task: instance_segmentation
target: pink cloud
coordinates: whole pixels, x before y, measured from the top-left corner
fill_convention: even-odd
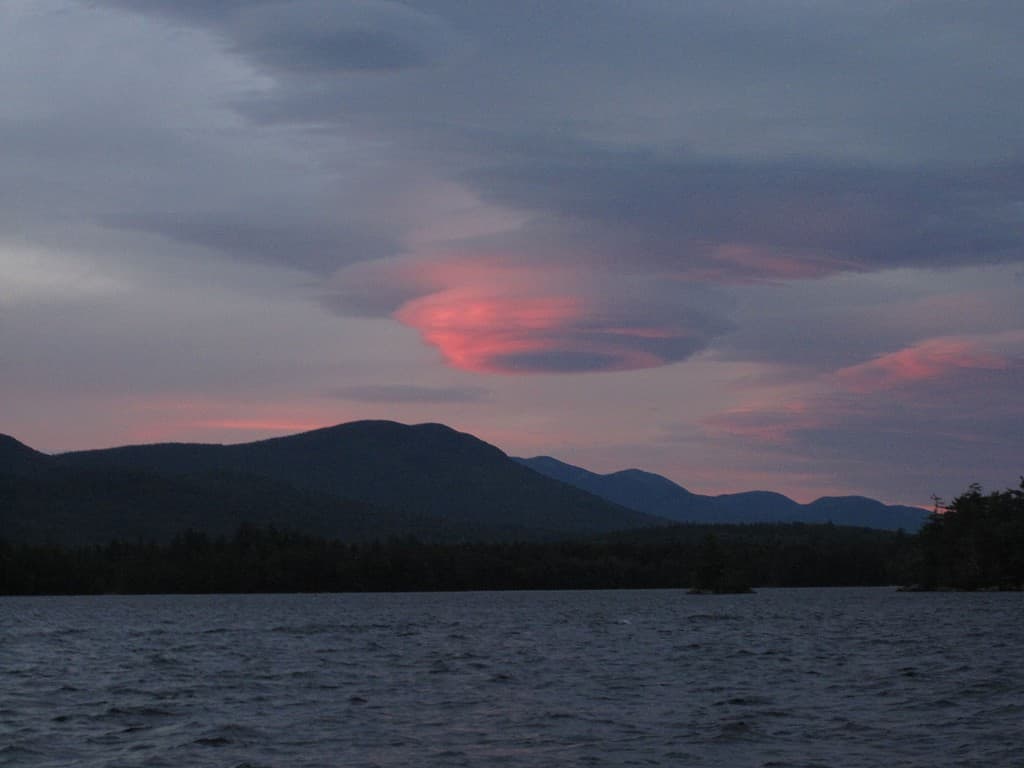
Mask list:
[[[733,451],[747,449],[751,462],[767,464],[781,472],[801,471],[813,463],[822,485],[856,488],[872,483],[888,485],[888,500],[923,504],[932,493],[943,495],[972,481],[1005,482],[1001,477],[1019,475],[1018,447],[1022,412],[1018,396],[1024,360],[1019,351],[1024,343],[1024,335],[1017,331],[983,336],[935,337],[816,378],[788,384],[785,393],[770,387],[749,392],[750,406],[719,413],[702,421],[703,435],[713,450]]]
[[[882,355],[866,362],[844,368],[836,372],[835,378],[841,389],[856,393],[869,393],[940,378],[968,369],[1002,370],[1008,366],[1008,360],[982,348],[970,340],[952,337],[943,337],[924,341],[889,354]]]
[[[1007,359],[982,348],[972,340],[941,336],[837,371],[808,384],[811,394],[788,402],[749,406],[716,414],[704,421],[705,429],[713,436],[747,439],[760,443],[782,445],[788,443],[797,431],[824,428],[852,419],[870,406],[866,396],[951,378],[963,372],[974,370],[1001,371],[1010,367]]]
[[[438,349],[446,363],[456,368],[479,373],[555,373],[624,370],[657,367],[681,360],[703,348],[718,325],[701,312],[687,310],[676,287],[670,297],[657,286],[645,286],[638,296],[628,277],[590,274],[566,265],[553,265],[520,258],[485,254],[428,260],[408,260],[354,273],[364,306],[373,306],[372,294],[395,298],[388,311],[398,321],[417,330],[426,343]],[[352,275],[341,275],[342,284]]]
[[[489,296],[477,287],[446,289],[408,302],[394,314],[397,320],[418,330],[426,342],[438,348],[448,363],[459,369],[478,372],[512,372],[513,367],[499,361],[529,354],[556,352],[560,347],[564,328],[583,317],[582,303],[577,297],[567,296],[515,297]]]

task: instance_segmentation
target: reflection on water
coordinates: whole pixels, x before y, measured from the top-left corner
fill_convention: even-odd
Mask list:
[[[293,595],[0,598],[0,766],[534,766],[565,765],[820,766],[1024,766],[1024,594],[904,594],[885,589],[761,590],[755,595],[693,596],[675,591],[552,592],[374,595]]]

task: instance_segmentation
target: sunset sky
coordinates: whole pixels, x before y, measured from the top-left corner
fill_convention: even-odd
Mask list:
[[[548,454],[602,473],[637,465],[705,494],[771,488],[805,502],[826,494],[863,494],[894,503],[928,505],[933,493],[950,499],[974,480],[994,489],[1017,484],[1024,459],[1024,2],[993,0],[587,0],[0,0],[0,431],[47,452],[151,441],[243,442],[363,418],[445,422],[516,455]]]

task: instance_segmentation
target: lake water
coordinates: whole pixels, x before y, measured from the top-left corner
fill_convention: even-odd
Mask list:
[[[691,596],[679,591],[528,592],[501,593],[0,598],[0,766],[640,766],[1024,766],[1024,594],[906,594],[887,589],[780,589],[739,596]]]

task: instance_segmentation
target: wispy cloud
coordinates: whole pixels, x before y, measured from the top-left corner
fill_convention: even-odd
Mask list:
[[[975,369],[988,370],[1002,370],[1009,367],[1009,360],[986,350],[971,340],[960,338],[937,338],[926,340],[918,344],[836,371],[835,378],[840,390],[858,393],[868,393],[947,377],[962,371]]]

